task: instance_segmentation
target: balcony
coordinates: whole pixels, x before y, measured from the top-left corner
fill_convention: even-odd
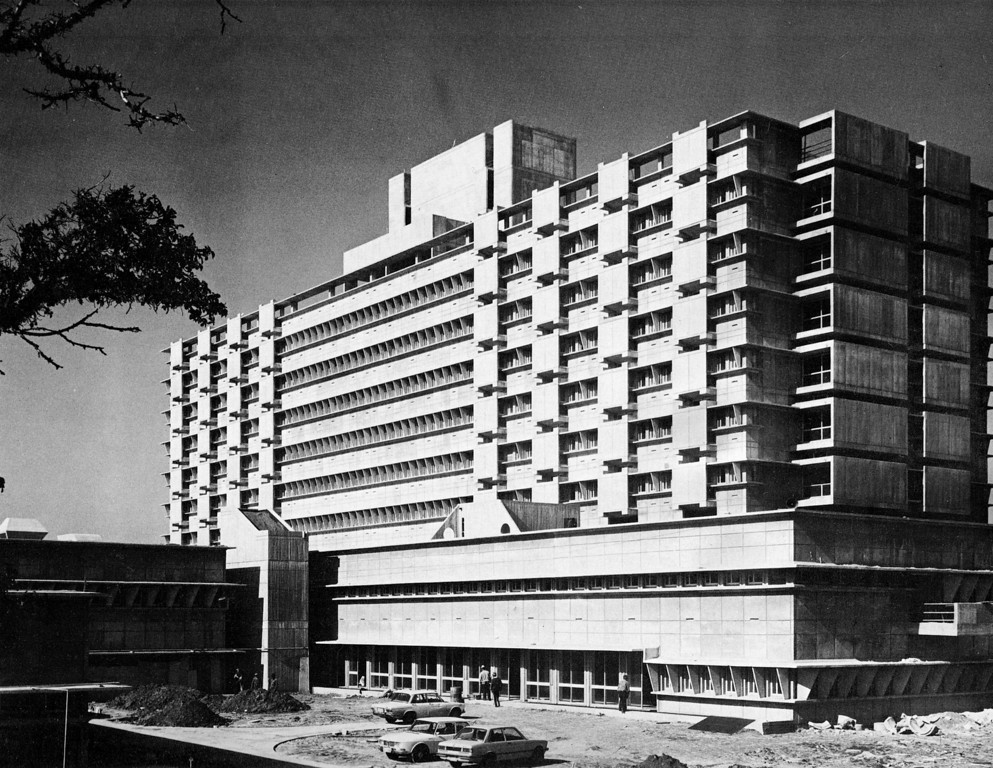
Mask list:
[[[619,263],[626,259],[636,258],[638,254],[638,245],[628,244],[610,250],[606,250],[601,253],[601,260],[606,264],[610,265]]]
[[[924,603],[921,619],[918,625],[918,635],[953,637],[978,636],[993,636],[993,602],[980,602],[976,603]]]
[[[638,203],[638,196],[637,192],[629,191],[609,200],[604,201],[602,204],[605,209],[611,212],[615,212],[626,206],[636,207]]]
[[[716,164],[712,163],[706,163],[702,165],[683,172],[677,177],[677,181],[680,186],[688,186],[694,184],[702,178],[715,176],[717,171]]]
[[[567,371],[565,368],[556,366],[544,368],[536,372],[535,375],[539,383],[547,383],[556,379],[564,379],[567,375]]]
[[[489,257],[506,253],[507,245],[505,241],[498,241],[498,242],[478,247],[478,253],[484,257]]]
[[[506,474],[493,474],[483,477],[477,478],[477,488],[480,490],[487,490],[496,487],[502,487],[506,486]]]
[[[704,346],[712,345],[716,340],[716,334],[713,332],[706,332],[684,337],[677,340],[678,345],[682,351],[687,351],[697,349]]]
[[[618,299],[604,304],[602,310],[606,316],[615,316],[627,311],[635,311],[638,305],[637,298],[630,296]]]
[[[681,402],[682,407],[697,405],[705,401],[716,401],[716,387],[705,387],[701,388],[685,391],[678,394],[678,398]]]
[[[478,433],[478,437],[485,443],[491,442],[497,439],[505,439],[507,430],[502,427],[493,428],[493,429],[483,430]]]
[[[604,459],[602,463],[607,473],[615,473],[630,468],[635,468],[637,465],[637,458],[634,454],[621,458],[612,458]]]
[[[539,225],[535,227],[535,232],[543,236],[548,236],[558,231],[560,232],[568,230],[568,219],[560,217]]]
[[[717,230],[717,220],[708,218],[677,228],[677,237],[683,242],[694,239],[705,233],[715,233]]]

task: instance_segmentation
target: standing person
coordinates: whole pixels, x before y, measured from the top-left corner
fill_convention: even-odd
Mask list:
[[[627,709],[627,703],[630,693],[630,684],[627,674],[622,674],[621,679],[617,687],[618,701],[618,708],[621,713],[626,713]]]
[[[479,681],[481,700],[490,700],[491,684],[491,678],[489,670],[484,666],[480,666]]]
[[[503,683],[498,673],[494,672],[490,679],[489,685],[495,708],[500,706],[499,698],[502,691]]]
[[[359,678],[358,684],[360,696],[364,691],[366,684],[366,679],[364,675]]]
[[[240,668],[236,668],[233,678],[237,685],[239,693],[245,691],[244,676]]]
[[[254,673],[250,686],[253,691],[259,689],[261,685],[260,680],[258,673]]]

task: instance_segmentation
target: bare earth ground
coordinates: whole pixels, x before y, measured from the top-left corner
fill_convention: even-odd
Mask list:
[[[863,731],[807,730],[785,735],[761,735],[750,730],[728,735],[689,730],[687,723],[660,721],[661,715],[635,713],[624,716],[612,711],[547,709],[513,702],[497,711],[487,702],[468,702],[466,715],[483,723],[504,723],[516,725],[529,737],[547,739],[550,744],[545,766],[574,766],[578,768],[622,768],[639,763],[652,755],[669,755],[691,766],[760,766],[771,768],[802,766],[876,768],[956,768],[960,766],[993,766],[993,726],[977,726],[961,714],[947,714],[938,721],[938,736],[892,735],[873,732],[869,723]],[[364,722],[374,724],[381,722],[370,713],[375,698],[295,695],[312,708],[308,711],[275,715],[236,715],[230,728],[290,726]],[[382,768],[396,764],[374,748],[382,729],[337,736],[327,735],[295,739],[279,744],[278,753],[299,755],[334,765]],[[444,763],[434,762],[438,768],[448,768]]]

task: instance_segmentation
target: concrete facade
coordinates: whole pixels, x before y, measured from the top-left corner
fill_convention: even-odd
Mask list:
[[[652,149],[609,162],[576,179],[573,140],[506,122],[389,181],[389,233],[344,254],[344,275],[170,347],[170,540],[181,544],[215,543],[223,538],[222,508],[267,509],[306,537],[324,582],[313,582],[311,626],[320,621],[314,683],[464,683],[480,663],[508,668],[511,695],[605,705],[621,671],[634,675],[637,701],[676,713],[751,710],[761,719],[791,718],[864,699],[919,703],[920,694],[985,697],[987,674],[932,673],[900,660],[918,648],[936,664],[990,665],[983,618],[984,589],[956,591],[951,583],[986,584],[982,566],[962,563],[962,530],[985,538],[989,516],[987,405],[989,219],[993,192],[971,182],[969,157],[837,111],[793,125],[749,112],[673,134]],[[871,599],[860,612],[882,622],[859,641],[834,581],[863,596],[877,588],[864,563],[800,550],[817,520],[829,521],[817,540],[832,551],[877,529],[894,554],[912,530],[941,530],[913,550],[945,553],[929,567],[895,559],[878,587],[909,613],[888,615]],[[950,612],[954,638],[925,628]],[[894,670],[869,679],[864,663]]]

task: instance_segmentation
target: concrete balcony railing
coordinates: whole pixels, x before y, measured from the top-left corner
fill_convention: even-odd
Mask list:
[[[986,636],[993,635],[993,602],[979,602],[975,603],[925,603],[918,631],[920,635],[957,637],[966,636]]]

